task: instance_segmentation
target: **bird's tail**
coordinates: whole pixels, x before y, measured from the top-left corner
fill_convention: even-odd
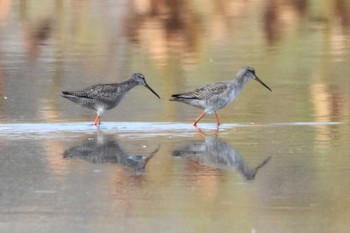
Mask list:
[[[179,101],[193,99],[198,99],[198,98],[190,93],[182,93],[180,94],[174,94],[170,96],[172,97],[168,100],[173,101]]]
[[[74,92],[64,91],[62,91],[61,94],[62,97],[71,101],[77,103],[82,99],[80,98],[77,96],[76,96]]]
[[[179,100],[179,96],[181,95],[178,94],[175,94],[171,95],[171,96],[169,100],[170,101],[178,101]]]
[[[73,94],[71,92],[67,91],[62,91],[61,94],[62,98],[63,97],[71,96]]]

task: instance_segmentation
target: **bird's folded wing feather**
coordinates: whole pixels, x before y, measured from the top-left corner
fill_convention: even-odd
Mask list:
[[[79,91],[61,92],[65,95],[69,95],[81,98],[92,99],[101,99],[105,98],[108,99],[108,96],[112,90],[108,90],[110,89],[110,87],[103,85],[99,85],[99,84],[87,88],[83,90]]]
[[[93,97],[89,95],[88,94],[88,93],[81,91],[63,91],[62,94],[63,96],[72,97],[85,98],[89,99],[93,99]]]
[[[209,84],[201,88],[198,88],[190,92],[183,93],[179,94],[175,94],[171,96],[174,98],[177,99],[198,99],[209,98],[213,96],[218,95],[224,92],[228,87],[228,83],[226,82],[216,82],[218,83]]]

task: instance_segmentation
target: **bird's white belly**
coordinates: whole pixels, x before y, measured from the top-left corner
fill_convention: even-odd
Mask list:
[[[105,112],[105,108],[101,107],[98,107],[96,111],[99,116],[100,116]]]
[[[230,103],[237,97],[239,93],[237,92],[231,91],[230,93],[221,95],[214,98],[211,98],[208,102],[206,110],[205,110],[207,114],[212,114],[216,112],[218,110],[225,107],[226,106]]]

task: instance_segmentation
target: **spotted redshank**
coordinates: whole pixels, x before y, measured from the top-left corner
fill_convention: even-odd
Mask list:
[[[217,124],[219,125],[221,124],[217,113],[218,110],[223,108],[233,101],[240,93],[246,84],[250,80],[255,80],[259,82],[269,90],[273,91],[255,75],[255,70],[251,67],[246,67],[239,71],[235,79],[230,81],[224,81],[213,83],[186,93],[176,94],[172,94],[170,101],[175,101],[182,102],[187,104],[205,110],[202,114],[197,117],[193,124],[195,127],[199,121],[207,114],[211,114],[215,113]]]
[[[100,84],[94,85],[83,90],[79,91],[63,91],[61,95],[65,98],[80,105],[80,106],[94,110],[98,114],[93,124],[97,126],[101,124],[101,116],[104,112],[113,108],[117,106],[126,93],[134,87],[140,85],[144,86],[148,89],[160,99],[159,95],[146,83],[145,76],[140,73],[135,73],[127,80],[121,83]]]

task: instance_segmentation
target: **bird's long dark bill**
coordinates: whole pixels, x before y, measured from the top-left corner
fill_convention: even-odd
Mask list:
[[[268,86],[257,77],[255,77],[256,78],[254,79],[260,83],[269,90],[272,91]]]
[[[160,96],[147,84],[145,84],[145,87],[148,89],[160,99]]]

